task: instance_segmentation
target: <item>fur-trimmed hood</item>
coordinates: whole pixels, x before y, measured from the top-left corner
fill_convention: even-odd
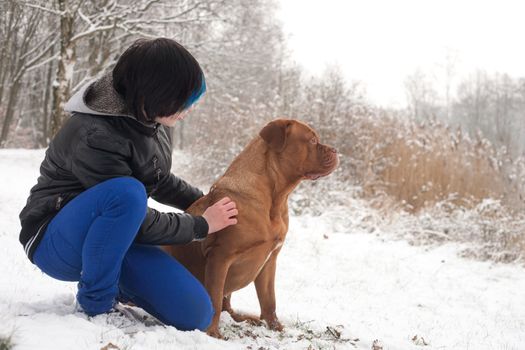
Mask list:
[[[81,87],[79,91],[74,94],[68,101],[65,106],[65,111],[71,113],[82,113],[94,115],[129,117],[146,126],[154,128],[156,123],[146,123],[138,121],[135,116],[129,112],[122,98],[113,87],[113,80],[112,73],[108,72],[98,79],[92,80]]]

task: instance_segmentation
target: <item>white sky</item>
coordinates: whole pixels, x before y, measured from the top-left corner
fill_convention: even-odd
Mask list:
[[[456,57],[456,80],[478,68],[493,72],[509,73],[512,77],[525,76],[525,1],[495,0],[442,0],[438,1],[414,0],[281,0],[281,16],[295,60],[314,74],[322,72],[327,63],[338,63],[349,80],[358,80],[364,82],[370,99],[377,104],[403,106],[406,102],[403,80],[418,68],[437,77],[443,77],[447,54]]]

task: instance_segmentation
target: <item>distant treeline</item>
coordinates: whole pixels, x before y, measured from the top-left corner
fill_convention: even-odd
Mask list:
[[[290,58],[281,24],[276,19],[277,0],[193,0],[179,1],[157,0],[65,0],[43,1],[3,0],[0,4],[0,147],[44,148],[67,117],[63,111],[63,103],[84,83],[111,69],[119,55],[132,42],[140,37],[171,37],[186,46],[202,65],[208,84],[208,92],[191,115],[174,128],[175,148],[188,150],[194,157],[186,172],[195,179],[207,184],[220,175],[238,152],[270,120],[282,116],[303,120],[319,131],[323,140],[337,148],[341,155],[341,165],[332,179],[334,183],[362,186],[365,196],[389,195],[415,210],[433,202],[456,196],[459,202],[490,196],[521,204],[525,177],[522,154],[525,148],[525,80],[480,72],[458,84],[454,92],[449,84],[444,92],[438,92],[424,74],[416,73],[406,79],[406,90],[409,106],[408,110],[383,110],[368,104],[363,84],[346,81],[338,67],[328,67],[322,76],[310,77]]]

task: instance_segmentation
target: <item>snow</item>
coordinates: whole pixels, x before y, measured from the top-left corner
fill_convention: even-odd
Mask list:
[[[281,334],[259,327],[235,323],[225,312],[221,316],[221,332],[230,339],[226,341],[213,339],[198,331],[182,332],[171,327],[149,326],[136,320],[113,314],[90,318],[74,310],[75,283],[60,282],[46,276],[28,261],[18,240],[19,225],[18,213],[25,203],[29,190],[36,180],[44,150],[0,150],[0,206],[0,277],[0,337],[12,334],[16,349],[99,349],[111,343],[122,349],[306,349],[371,349],[375,339],[385,349],[525,349],[525,276],[523,267],[470,260],[458,256],[461,245],[449,243],[437,247],[411,246],[406,241],[390,239],[395,236],[382,225],[372,232],[359,226],[360,220],[369,216],[367,206],[354,205],[345,210],[338,208],[329,209],[320,216],[303,215],[291,217],[289,233],[278,260],[276,288],[278,316],[287,329]],[[232,295],[232,307],[241,311],[258,314],[259,309],[254,287],[250,286]],[[395,230],[411,229],[392,225]],[[165,208],[152,202],[157,208]]]

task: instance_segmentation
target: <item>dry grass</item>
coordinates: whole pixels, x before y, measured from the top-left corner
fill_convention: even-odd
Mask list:
[[[502,150],[497,150],[478,134],[473,138],[435,122],[420,124],[384,116],[376,120],[369,118],[356,118],[353,123],[359,131],[355,136],[356,141],[350,152],[355,170],[356,183],[363,188],[363,196],[375,207],[388,215],[402,210],[416,215],[408,215],[403,223],[408,240],[425,244],[447,240],[472,243],[471,249],[465,249],[465,254],[479,259],[506,262],[521,260],[525,253],[525,219],[523,214],[525,183],[525,161],[521,159],[513,160]]]
[[[489,142],[479,138],[472,140],[458,132],[452,132],[444,126],[437,123],[422,125],[401,122],[391,119],[386,119],[378,124],[371,125],[375,130],[368,131],[366,153],[363,157],[364,172],[361,174],[365,197],[375,197],[382,194],[395,198],[405,209],[414,212],[447,199],[456,205],[469,206],[475,205],[485,198],[503,199],[506,192],[506,184],[501,170],[495,160],[495,154]]]
[[[13,341],[12,340],[12,336],[6,336],[8,337],[0,336],[0,350],[9,350],[13,349],[14,345]]]

